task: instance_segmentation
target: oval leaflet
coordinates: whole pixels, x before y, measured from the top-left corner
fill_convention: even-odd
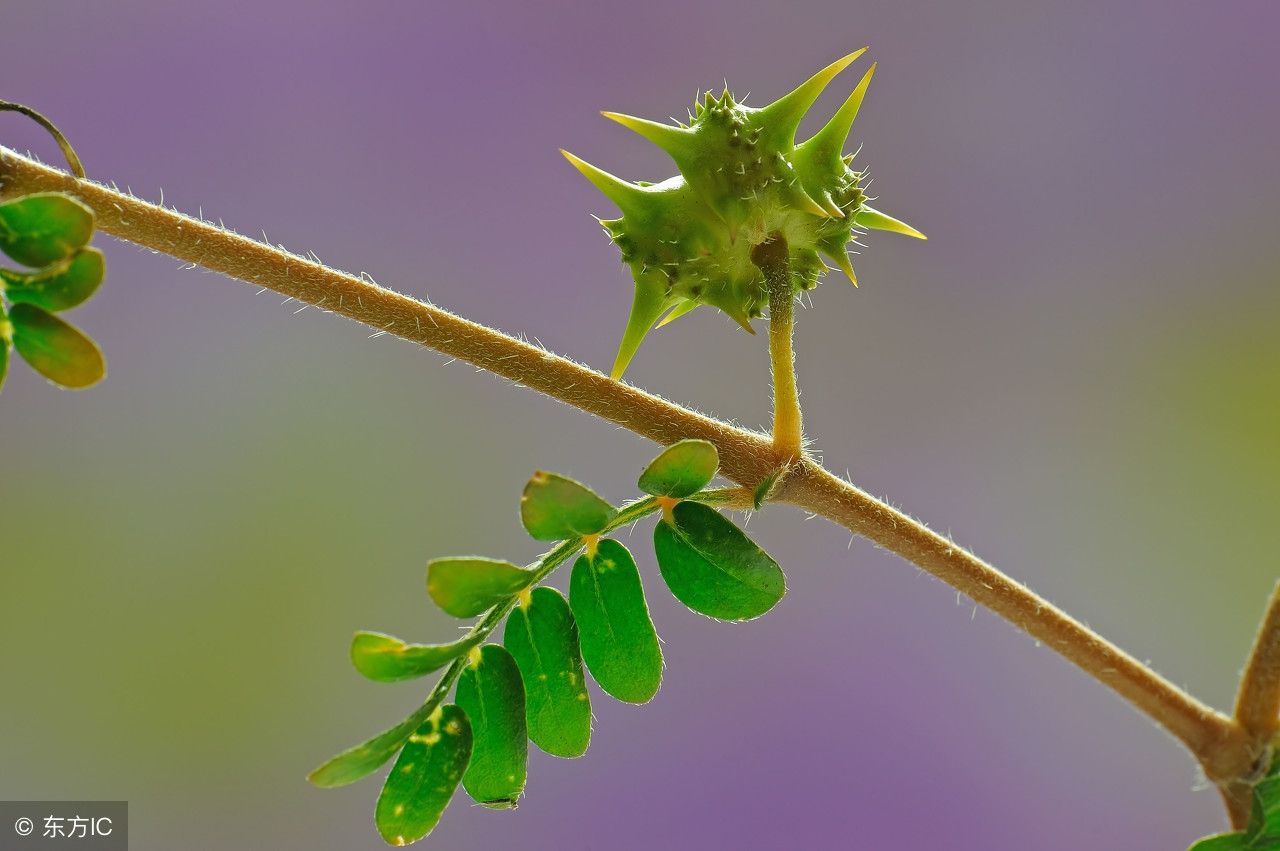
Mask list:
[[[520,508],[522,522],[529,534],[536,540],[555,541],[599,533],[604,529],[615,514],[614,508],[584,485],[560,475],[539,471],[528,482],[521,497]]]
[[[54,383],[69,389],[79,389],[93,385],[105,376],[105,364],[102,354],[94,342],[72,325],[41,308],[31,304],[18,303],[12,306],[9,316],[13,329],[13,345],[32,368]]]
[[[509,614],[504,633],[504,642],[520,669],[526,690],[526,715],[529,738],[545,752],[564,758],[579,757],[586,751],[591,737],[591,706],[586,688],[577,627],[568,603],[559,591],[548,587],[537,587]]]
[[[451,703],[436,709],[429,719],[411,734],[387,777],[376,804],[375,821],[380,834],[389,845],[401,846],[421,840],[435,827],[453,795],[471,756],[473,747],[471,726],[464,711]]]
[[[582,653],[588,670],[603,690],[617,699],[632,703],[645,703],[656,694],[661,684],[663,661],[656,633],[650,617],[638,571],[629,551],[616,540],[600,540],[595,556],[581,555],[574,564],[570,585],[570,606],[578,624]]]
[[[714,445],[705,440],[689,439],[680,441],[668,447],[649,464],[639,478],[638,485],[641,490],[651,495],[678,498],[688,497],[703,489],[715,476],[718,466],[718,453]]]
[[[351,648],[351,657],[354,667],[367,678],[379,682],[395,682],[419,677],[437,670],[470,650],[480,642],[480,637],[468,637],[449,644],[435,645],[409,644],[395,637],[375,632],[361,631],[354,636]]]
[[[455,700],[472,721],[473,749],[471,761],[463,777],[463,787],[476,802],[488,807],[500,809],[513,807],[524,789],[527,767],[527,736],[524,688],[519,668],[509,652],[500,645],[489,644],[472,650],[456,686]]]
[[[427,590],[432,599],[446,612],[456,617],[469,617],[481,614],[529,585],[533,579],[533,573],[506,561],[478,557],[438,558],[428,563]]]
[[[684,501],[674,507],[671,521],[663,519],[655,526],[654,543],[661,574],[675,597],[694,611],[724,620],[745,620],[757,617],[772,608],[785,594],[785,578],[778,564],[730,521],[714,509],[700,503]]]

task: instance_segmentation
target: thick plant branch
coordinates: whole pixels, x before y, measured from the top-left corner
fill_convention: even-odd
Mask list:
[[[360,278],[229,231],[217,225],[157,206],[91,181],[81,180],[0,147],[0,197],[42,191],[69,191],[94,210],[100,230],[179,259],[276,292],[465,361],[612,422],[659,443],[668,444],[683,438],[704,438],[719,447],[725,472],[736,482],[753,485],[777,468],[768,438],[694,412],[523,341]]]
[[[77,179],[0,147],[0,196],[40,191],[69,191],[94,209],[102,230],[137,244],[274,291],[479,366],[665,445],[686,438],[703,438],[717,445],[724,475],[750,489],[796,457],[766,437],[696,413],[515,338],[358,278],[97,184]],[[1168,730],[1195,755],[1211,778],[1222,783],[1247,776],[1253,758],[1243,728],[1230,718],[1202,704],[1076,620],[942,536],[805,459],[781,482],[773,497],[820,514],[906,558],[1041,641],[1109,687]]]
[[[1211,779],[1235,778],[1244,770],[1243,733],[1228,717],[1199,701],[1024,586],[1005,575],[945,537],[808,460],[789,475],[781,499],[822,515],[912,562],[1036,638],[1117,692],[1158,722],[1196,754]]]

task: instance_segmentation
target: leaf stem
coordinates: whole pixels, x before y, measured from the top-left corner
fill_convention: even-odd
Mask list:
[[[666,445],[685,438],[703,438],[717,446],[724,476],[750,489],[794,459],[767,437],[694,412],[510,336],[348,274],[98,184],[72,177],[0,146],[0,197],[39,191],[64,191],[74,194],[94,210],[102,230],[139,245],[268,289],[468,362]],[[1041,641],[1124,698],[1182,742],[1218,784],[1250,775],[1253,757],[1245,730],[1233,719],[1206,706],[1064,612],[947,539],[806,459],[777,486],[772,498],[802,506],[880,544],[906,558]]]
[[[410,716],[425,719],[444,701],[468,662],[465,654],[451,661],[434,685],[425,700]],[[535,572],[530,586],[540,583],[558,567],[575,555],[585,544],[585,537],[576,537],[562,542],[526,568]],[[484,641],[502,622],[518,602],[521,594],[514,594],[493,607],[470,628],[462,640],[474,639],[478,643]],[[660,506],[656,497],[647,496],[622,506],[602,531],[601,535],[635,522],[659,510]],[[745,487],[731,487],[707,490],[691,496],[692,500],[725,507],[748,508],[752,503],[752,494]],[[405,739],[413,732],[414,723],[405,734]]]
[[[803,452],[802,415],[799,403],[793,346],[795,293],[791,274],[787,242],[779,233],[752,250],[751,258],[765,275],[769,298],[769,346],[773,388],[773,443],[776,450],[789,459],[799,458]]]
[[[49,133],[59,147],[67,161],[69,168],[76,177],[85,179],[85,172],[82,164],[76,152],[64,134],[47,117],[33,109],[24,105],[0,100],[0,111],[12,111],[23,115],[34,121]]]

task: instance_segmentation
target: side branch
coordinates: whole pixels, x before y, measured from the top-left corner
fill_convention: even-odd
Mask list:
[[[0,147],[0,197],[39,191],[64,191],[74,194],[94,210],[101,230],[139,245],[279,293],[468,362],[664,444],[695,436],[716,444],[725,476],[750,489],[797,456],[763,436],[694,412],[500,332],[364,280],[98,184],[73,177]],[[1124,697],[1186,745],[1212,779],[1223,782],[1248,776],[1254,755],[1242,726],[1209,708],[1017,582],[902,513],[837,478],[809,459],[800,461],[782,482],[774,497],[820,514],[904,557],[1039,640]],[[1275,627],[1268,632],[1266,660],[1254,679],[1274,685],[1278,675]],[[1273,696],[1257,704],[1259,716],[1275,709]],[[797,411],[795,433],[798,447],[799,420]]]
[[[1264,618],[1260,626],[1241,680],[1235,707],[1235,716],[1241,726],[1261,744],[1270,740],[1280,729],[1280,582],[1272,591]]]
[[[798,458],[803,453],[802,417],[796,380],[793,345],[795,296],[792,283],[787,242],[780,234],[775,234],[773,238],[757,246],[752,252],[752,260],[765,275],[769,297],[769,343],[773,388],[773,442],[776,449],[790,458]]]
[[[1234,716],[1246,739],[1243,745],[1243,754],[1249,759],[1248,772],[1228,783],[1219,785],[1234,828],[1243,829],[1248,822],[1253,801],[1253,786],[1266,770],[1274,753],[1274,743],[1280,730],[1280,582],[1273,590],[1242,675],[1235,706]]]

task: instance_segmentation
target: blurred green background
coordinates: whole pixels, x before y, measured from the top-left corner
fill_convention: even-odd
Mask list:
[[[762,104],[835,57],[868,42],[881,66],[854,132],[884,205],[930,233],[926,244],[875,233],[857,263],[861,290],[830,277],[801,316],[798,355],[807,427],[826,463],[988,558],[1211,703],[1227,707],[1266,594],[1280,572],[1280,332],[1275,5],[1267,3],[614,3],[110,4],[6,3],[0,95],[47,111],[78,145],[90,174],[286,245],[607,368],[630,301],[630,282],[589,214],[613,211],[555,152],[561,146],[626,177],[660,179],[673,170],[660,153],[595,114],[609,108],[658,118],[682,113],[695,88],[729,84]],[[475,552],[522,561],[536,554],[515,514],[520,487],[535,467],[571,474],[621,502],[654,448],[635,437],[469,368],[250,288],[102,237],[109,273],[101,295],[71,318],[102,342],[111,375],[88,393],[58,392],[16,363],[0,404],[0,798],[128,798],[135,848],[374,848],[375,779],[342,791],[313,790],[302,778],[319,760],[404,716],[426,688],[363,683],[345,657],[351,632],[366,627],[421,641],[448,640],[458,625],[431,607],[422,587],[428,557]],[[747,626],[716,624],[682,610],[660,586],[644,526],[633,537],[669,666],[663,692],[641,710],[595,698],[596,737],[582,761],[533,756],[528,795],[516,813],[489,813],[455,800],[429,848],[612,848],[1175,849],[1223,824],[1219,803],[1174,741],[1097,684],[936,581],[826,523],[777,507],[752,518],[749,530],[788,570],[791,593],[772,614]],[[650,337],[627,375],[635,383],[751,426],[768,421],[767,352],[717,314],[700,312]],[[0,140],[54,158],[40,133],[8,115]],[[814,130],[857,81],[851,70],[814,107]]]

